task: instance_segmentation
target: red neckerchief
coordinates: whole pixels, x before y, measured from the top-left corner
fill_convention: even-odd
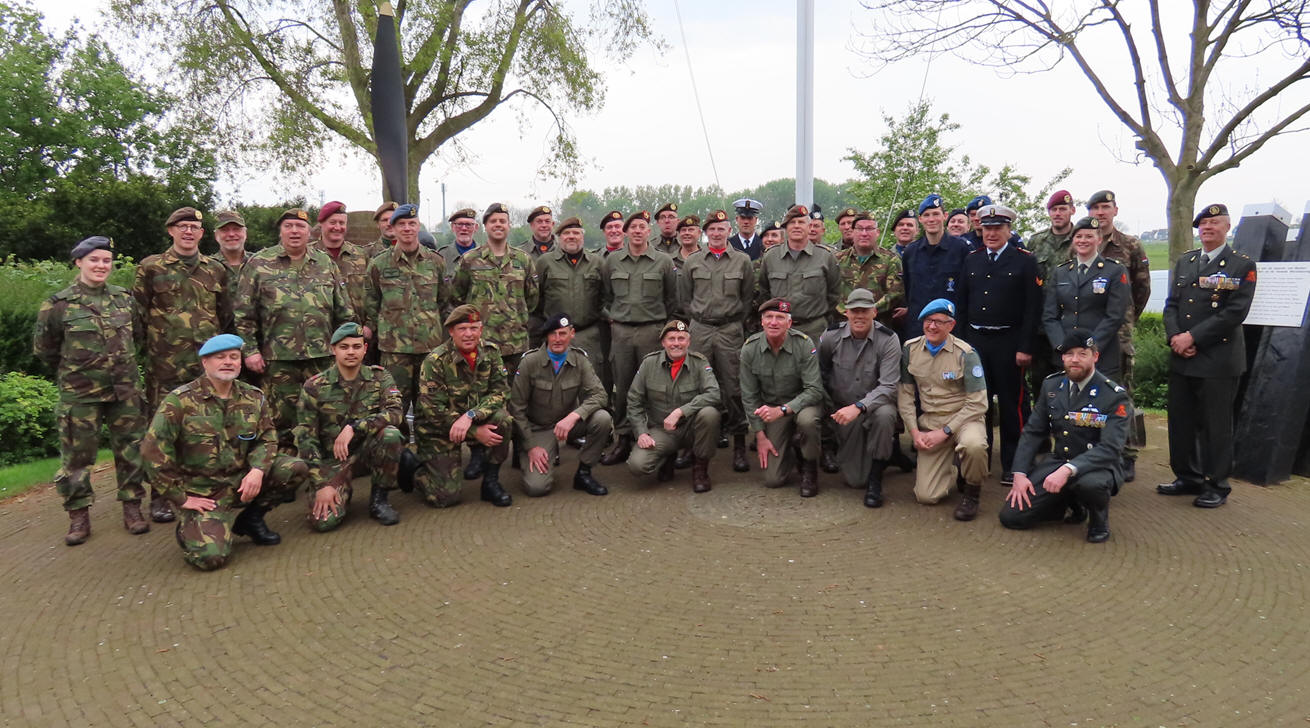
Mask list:
[[[671,379],[676,380],[677,377],[682,367],[686,360],[685,357],[679,360],[670,362]]]
[[[471,370],[476,369],[477,355],[477,351],[476,349],[469,353],[460,352],[468,364]]]

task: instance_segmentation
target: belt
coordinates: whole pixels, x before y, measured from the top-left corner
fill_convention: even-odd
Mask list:
[[[733,323],[741,323],[741,318],[713,319],[693,318],[693,320],[698,323],[709,326],[715,326],[715,327]]]
[[[973,331],[983,333],[1004,333],[1011,330],[1013,327],[1008,325],[1002,326],[991,326],[970,324],[970,327]]]
[[[666,321],[661,319],[656,320],[642,321],[613,321],[613,323],[629,326],[638,326],[667,323]]]

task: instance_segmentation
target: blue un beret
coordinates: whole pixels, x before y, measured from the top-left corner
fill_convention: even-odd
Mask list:
[[[918,317],[921,320],[932,314],[939,313],[944,313],[954,319],[956,315],[956,307],[954,303],[947,299],[943,298],[939,298],[931,301],[923,308]]]
[[[926,210],[934,208],[940,209],[943,207],[942,198],[939,194],[934,193],[927,196],[921,203],[918,208],[918,212],[921,216]]]
[[[227,351],[233,349],[240,349],[244,346],[244,342],[242,338],[233,334],[221,334],[211,338],[204,343],[199,350],[198,355],[202,357],[221,352]]]
[[[411,204],[404,204],[398,206],[389,218],[389,222],[393,224],[399,220],[409,218],[417,218],[417,205]]]

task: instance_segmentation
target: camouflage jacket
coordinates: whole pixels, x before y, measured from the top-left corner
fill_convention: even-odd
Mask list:
[[[508,378],[499,350],[495,345],[483,341],[479,346],[475,363],[472,368],[461,353],[449,342],[443,343],[425,358],[420,368],[417,400],[415,404],[415,435],[420,448],[439,442],[447,442],[449,430],[457,418],[473,410],[475,424],[484,424],[506,405],[506,395],[509,389]]]
[[[327,370],[306,380],[297,404],[297,422],[294,433],[300,457],[309,462],[320,462],[333,456],[333,443],[347,424],[353,425],[357,436],[379,433],[387,426],[400,426],[403,416],[402,397],[391,375],[382,366],[361,366],[354,382],[343,379],[337,366],[334,362]]]
[[[1125,328],[1129,334],[1150,298],[1151,281],[1149,260],[1138,238],[1134,236],[1126,235],[1117,229],[1113,229],[1108,239],[1103,240],[1100,246],[1100,254],[1109,259],[1114,260],[1127,268],[1132,294],[1132,305],[1129,311],[1129,317]]]
[[[228,292],[229,298],[233,297],[239,280],[240,274],[246,265],[255,254],[249,251],[244,251],[242,260],[239,265],[232,265],[227,262],[221,250],[217,253],[208,257],[213,260],[223,265],[227,271],[227,277],[225,281],[225,288]]]
[[[357,317],[363,316],[368,266],[371,258],[367,250],[360,246],[349,242],[343,242],[339,255],[334,259],[327,251],[321,240],[314,243],[309,247],[323,252],[334,262],[344,282],[350,304]]]
[[[444,259],[437,253],[420,245],[415,254],[409,255],[394,247],[379,255],[369,262],[365,302],[360,314],[363,323],[373,330],[380,351],[426,355],[444,339],[443,311],[447,306],[450,294]]]
[[[1058,266],[1070,258],[1070,245],[1072,238],[1072,226],[1065,234],[1056,234],[1051,228],[1035,233],[1030,239],[1028,244],[1037,264],[1039,277],[1045,282],[1051,280]]]
[[[233,318],[231,298],[227,289],[227,267],[201,255],[194,266],[187,263],[171,247],[163,253],[145,258],[137,268],[133,295],[144,323],[135,333],[137,344],[145,356],[146,367],[155,371],[185,372],[191,377],[202,372],[196,352],[203,343],[215,335],[233,330]]]
[[[235,488],[250,469],[257,468],[268,473],[276,453],[276,434],[271,417],[272,409],[259,389],[238,380],[233,382],[229,399],[219,398],[207,376],[202,376],[166,394],[142,441],[141,451],[152,486],[176,506],[180,506],[188,495],[210,496],[225,488]]]
[[[343,282],[335,265],[325,253],[311,248],[298,264],[292,261],[280,244],[259,252],[247,264],[241,274],[236,301],[236,331],[245,341],[243,355],[262,354],[266,360],[296,361],[329,356],[329,338],[338,326],[355,319]]]
[[[131,296],[124,288],[110,284],[92,289],[78,280],[69,287],[50,296],[40,307],[34,332],[33,347],[34,354],[54,371],[62,403],[89,403],[127,400],[140,393],[140,378],[134,354],[134,332],[142,325]]]
[[[537,307],[539,298],[538,277],[534,263],[527,253],[510,247],[504,256],[498,257],[492,253],[489,246],[479,246],[461,257],[453,277],[453,300],[478,307],[484,321],[484,339],[497,346],[502,354],[517,354],[528,350],[528,316]]]
[[[901,259],[891,251],[876,246],[865,261],[861,262],[853,246],[839,252],[836,256],[840,274],[840,288],[838,309],[844,311],[844,301],[855,288],[865,288],[873,293],[880,321],[888,320],[893,309],[904,304],[904,288]]]

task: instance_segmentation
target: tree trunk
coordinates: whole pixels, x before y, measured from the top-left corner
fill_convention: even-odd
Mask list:
[[[1168,217],[1169,252],[1170,265],[1182,254],[1195,247],[1194,237],[1191,222],[1195,213],[1197,194],[1200,184],[1194,175],[1181,174],[1177,179],[1166,177],[1166,184],[1168,191],[1167,213]]]
[[[408,191],[404,198],[404,202],[415,204],[420,203],[420,197],[418,180],[422,162],[415,162],[411,156],[406,174]],[[381,179],[380,188],[382,199],[400,202],[402,197],[395,195],[388,189],[383,169],[380,161],[374,159]]]

